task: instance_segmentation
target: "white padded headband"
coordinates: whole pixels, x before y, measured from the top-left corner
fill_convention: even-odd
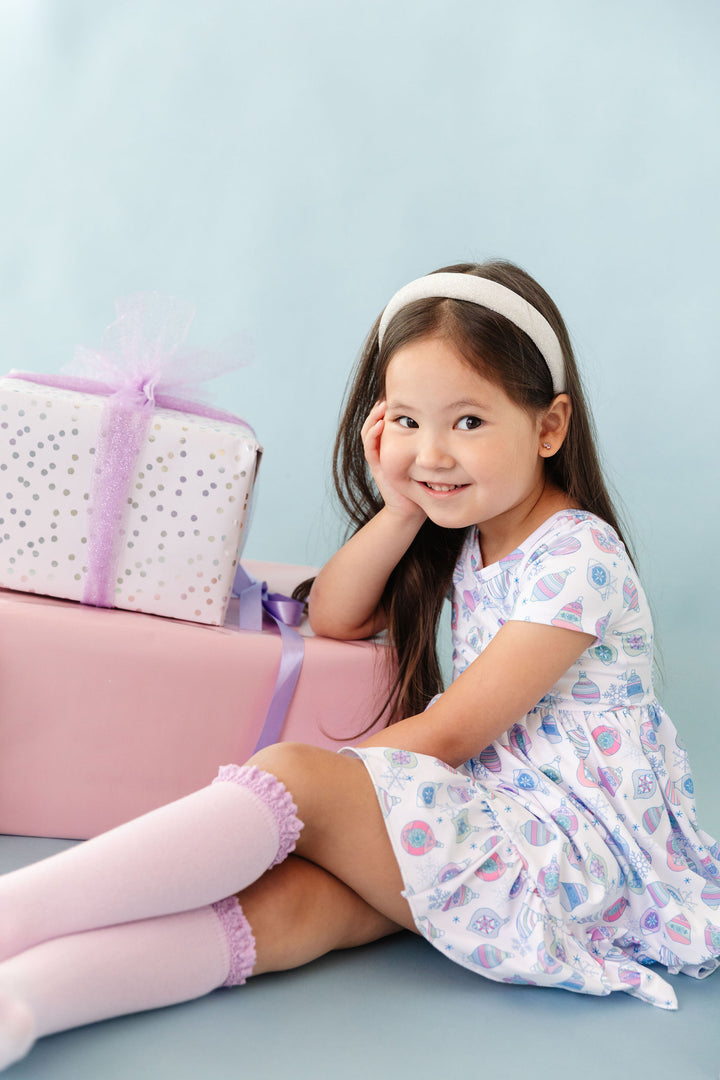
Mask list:
[[[379,341],[381,345],[387,325],[399,310],[417,300],[438,297],[473,302],[502,315],[526,333],[543,355],[551,375],[555,394],[564,393],[565,385],[564,362],[560,343],[553,329],[541,313],[522,297],[510,289],[496,282],[473,274],[457,273],[436,273],[414,280],[399,290],[391,299],[384,310],[379,327]]]

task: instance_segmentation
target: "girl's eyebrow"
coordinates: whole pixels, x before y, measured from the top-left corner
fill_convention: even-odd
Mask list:
[[[469,408],[477,409],[481,411],[488,411],[489,406],[481,402],[474,399],[466,399],[457,401],[448,404],[447,409],[449,410],[453,410]]]
[[[465,399],[452,402],[443,407],[448,412],[471,408],[483,411],[489,411],[489,406],[483,403],[473,399]],[[417,407],[406,404],[402,402],[389,399],[386,403],[386,408],[389,410],[404,409],[410,411]]]

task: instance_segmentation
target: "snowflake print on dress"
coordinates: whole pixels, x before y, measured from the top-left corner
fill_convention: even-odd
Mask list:
[[[620,681],[615,683],[610,683],[605,689],[602,694],[603,699],[607,702],[610,709],[614,710],[619,706],[627,704],[627,694],[625,685]]]
[[[453,616],[454,678],[468,667],[509,620],[531,621],[589,635],[591,644],[534,709],[498,739],[456,769],[424,755],[374,748],[346,749],[362,759],[375,785],[418,931],[453,961],[484,977],[511,984],[528,983],[595,995],[621,991],[663,1008],[676,1008],[675,994],[661,976],[643,965],[654,962],[693,974],[712,971],[720,954],[720,845],[697,826],[692,777],[685,750],[672,723],[652,694],[652,623],[646,597],[620,540],[608,525],[584,511],[563,511],[551,518],[503,562],[484,568],[476,529],[469,530],[454,573]]]
[[[389,766],[383,776],[385,790],[391,792],[395,789],[401,792],[412,779],[411,771],[417,764],[417,757],[413,754],[404,751],[392,750],[386,750],[383,755]]]

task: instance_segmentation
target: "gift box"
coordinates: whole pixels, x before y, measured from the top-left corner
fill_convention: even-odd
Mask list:
[[[222,626],[248,522],[249,506],[261,450],[252,429],[243,420],[193,399],[204,381],[233,365],[206,354],[197,356],[180,352],[193,313],[172,301],[152,295],[131,298],[118,304],[118,320],[107,330],[101,352],[81,351],[78,374],[44,375],[13,373],[0,381],[0,583],[2,587]]]
[[[260,449],[252,432],[236,424],[156,407],[149,432],[130,476],[127,511],[117,536],[118,546],[110,590],[112,606],[217,625],[223,622],[244,533]],[[0,583],[2,587],[77,600],[85,600],[91,566],[88,550],[92,520],[88,514],[105,399],[97,395],[35,385],[19,379],[1,378],[0,383],[0,468],[5,491],[0,514]]]
[[[211,780],[221,764],[244,761],[252,754],[269,708],[281,655],[281,640],[268,619],[262,633],[237,630],[237,598],[231,601],[225,626],[215,627],[0,590],[0,833],[84,839],[199,788]],[[380,642],[343,642],[314,637],[305,621],[299,628],[305,647],[304,663],[279,738],[336,749],[357,740],[382,703],[392,674],[386,646]],[[253,573],[284,593],[305,576],[305,569],[245,563]],[[384,726],[384,717],[371,730]]]

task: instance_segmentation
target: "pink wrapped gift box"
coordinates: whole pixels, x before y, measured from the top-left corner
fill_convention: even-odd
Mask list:
[[[244,761],[253,751],[269,706],[280,659],[280,637],[268,628],[261,633],[232,630],[236,601],[232,599],[225,627],[214,627],[0,590],[0,833],[84,839],[209,783],[222,763]],[[284,740],[301,741],[336,750],[367,726],[383,698],[390,675],[386,646],[373,642],[341,642],[315,637],[304,623],[305,655],[302,671],[280,736]],[[256,578],[265,578],[272,590],[286,592],[310,570],[249,562],[244,564]]]

